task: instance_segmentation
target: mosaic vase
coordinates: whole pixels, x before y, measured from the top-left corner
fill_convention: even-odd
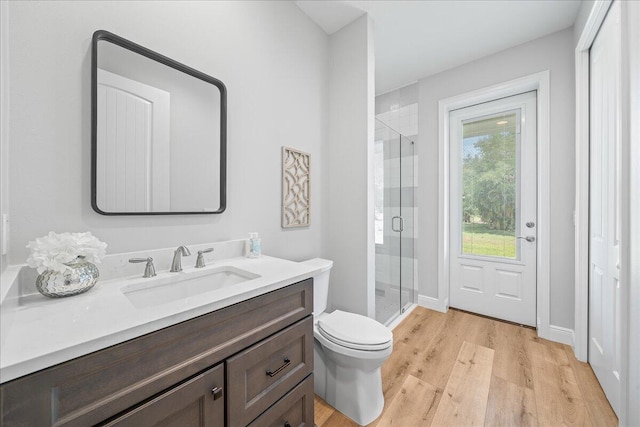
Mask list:
[[[39,292],[45,296],[55,298],[71,296],[86,292],[93,287],[98,280],[99,276],[99,270],[93,263],[86,261],[83,256],[79,256],[75,260],[65,264],[68,268],[61,272],[48,269],[38,276],[36,280],[36,286]]]

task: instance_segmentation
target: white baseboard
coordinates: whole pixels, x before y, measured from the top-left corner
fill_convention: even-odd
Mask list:
[[[441,301],[437,298],[427,296],[423,295],[418,295],[418,305],[422,307],[441,312],[446,313],[448,306],[448,300]]]
[[[538,336],[545,339],[556,342],[568,345],[573,348],[575,344],[575,334],[573,329],[553,325],[549,325],[545,332],[538,324]],[[445,313],[448,311],[448,299],[441,301],[437,298],[422,295],[418,295],[418,306]]]
[[[573,348],[575,344],[575,334],[573,329],[571,329],[553,325],[549,325],[548,332],[547,336],[543,338],[571,346]]]

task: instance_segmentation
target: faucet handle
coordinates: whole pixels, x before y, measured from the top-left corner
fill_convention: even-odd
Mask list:
[[[203,254],[205,253],[209,253],[214,251],[214,248],[208,248],[203,250],[199,250],[198,253],[195,268],[201,268],[206,266]]]
[[[129,259],[129,263],[137,263],[146,262],[145,270],[144,273],[143,278],[147,278],[156,276],[155,268],[153,262],[153,258],[151,257],[147,257],[149,258],[133,258]]]

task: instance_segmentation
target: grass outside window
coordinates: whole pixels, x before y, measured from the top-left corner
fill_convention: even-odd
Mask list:
[[[462,237],[463,241],[462,250],[463,254],[486,256],[493,256],[516,259],[516,240],[514,231],[496,230],[491,230],[487,224],[479,223],[463,223],[463,228]]]

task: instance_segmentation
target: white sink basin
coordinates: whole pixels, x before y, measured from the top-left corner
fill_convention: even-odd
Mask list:
[[[143,308],[155,306],[199,295],[208,292],[218,290],[260,277],[259,275],[231,266],[221,266],[204,270],[175,273],[164,273],[158,277],[136,280],[136,283],[125,286],[121,290],[136,308]]]

